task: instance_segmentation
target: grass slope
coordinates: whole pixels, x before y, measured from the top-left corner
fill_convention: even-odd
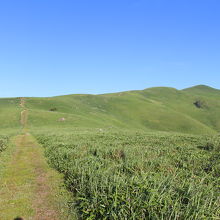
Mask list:
[[[110,128],[139,129],[147,131],[170,131],[197,134],[213,134],[220,130],[220,91],[206,86],[198,86],[184,90],[177,90],[173,88],[161,87],[151,88],[143,90],[99,95],[70,95],[47,98],[27,98],[26,105],[29,110],[29,114],[30,126],[34,127],[38,126],[55,127],[86,127],[112,130]],[[201,108],[197,108],[193,103],[198,100],[205,104]],[[61,122],[58,120],[65,117],[65,121]],[[56,108],[56,111],[50,111],[48,110]]]
[[[0,129],[4,129],[4,133],[5,133],[7,129],[14,128],[18,128],[20,127],[20,123],[18,119],[20,116],[21,109],[19,106],[19,102],[20,102],[19,98],[4,98],[0,99]]]
[[[196,134],[214,134],[220,130],[220,90],[201,85],[183,90],[179,90],[172,88],[162,87],[158,87],[141,90],[99,95],[70,95],[45,98],[26,98],[26,106],[29,111],[29,127],[32,128],[72,128],[74,127],[103,129],[107,130],[118,129],[132,129],[150,131],[169,131]],[[19,126],[17,119],[20,112],[18,97],[13,99],[0,99],[0,122],[3,129]],[[197,101],[202,102],[202,108],[197,108],[193,103]],[[66,121],[59,121],[62,117]],[[50,109],[55,109],[55,111],[50,111]]]

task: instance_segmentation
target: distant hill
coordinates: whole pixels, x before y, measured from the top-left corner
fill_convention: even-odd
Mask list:
[[[203,85],[193,87],[182,90],[178,90],[173,88],[163,87],[147,88],[149,89],[98,95],[82,95],[84,94],[60,96],[47,98],[26,98],[26,106],[29,110],[29,125],[31,128],[38,127],[65,127],[69,128],[78,127],[83,127],[103,129],[114,129],[118,128],[131,129],[139,129],[149,131],[170,131],[197,134],[213,134],[220,131],[220,90]],[[6,120],[8,116],[8,122],[3,126],[11,126],[11,122],[19,110],[17,99],[0,99],[0,107],[1,105],[0,119]]]

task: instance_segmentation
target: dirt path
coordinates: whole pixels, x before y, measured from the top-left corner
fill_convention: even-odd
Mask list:
[[[23,109],[25,106],[25,98],[21,97],[20,100],[20,105]]]
[[[60,193],[60,187],[62,183],[62,177],[55,171],[49,167],[44,156],[42,147],[38,145],[34,137],[27,133],[27,128],[28,112],[26,109],[21,112],[21,124],[25,129],[25,133],[13,138],[12,142],[14,146],[14,150],[10,160],[7,162],[5,171],[1,177],[0,182],[0,220],[12,220],[17,217],[21,217],[25,220],[29,219],[38,220],[50,220],[69,219],[63,216],[61,209],[65,208],[60,204],[65,203],[61,194]],[[21,104],[24,109],[25,100],[21,99]]]
[[[28,118],[28,111],[25,107],[25,102],[26,102],[25,98],[21,97],[23,98],[20,98],[20,107],[22,107],[21,115],[20,120],[20,122],[24,130],[27,126]]]
[[[28,110],[23,110],[21,113],[21,118],[20,122],[23,128],[27,127],[28,114]]]

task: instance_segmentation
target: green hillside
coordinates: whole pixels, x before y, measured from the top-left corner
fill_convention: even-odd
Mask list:
[[[197,134],[211,134],[220,131],[220,90],[201,85],[182,90],[178,90],[173,88],[161,87],[149,88],[149,89],[98,95],[70,95],[45,98],[26,98],[26,106],[29,110],[29,128],[35,128],[41,127],[50,128],[72,128],[74,127],[103,129],[107,130],[116,129],[133,129],[149,131],[170,131]],[[3,128],[11,127],[15,125],[19,126],[17,119],[20,111],[19,104],[19,99],[0,99],[0,120]]]
[[[28,98],[25,105],[30,109],[29,114],[29,126],[33,127],[40,126],[67,127],[87,127],[103,129],[119,128],[130,129],[170,131],[199,134],[204,133],[209,134],[220,130],[220,91],[206,86],[198,86],[183,90],[177,90],[173,88],[161,87],[151,88],[143,90],[99,95],[70,95],[47,98]],[[201,107],[196,107],[195,102],[201,103]],[[62,117],[64,121],[60,121]]]
[[[178,91],[173,88],[161,87],[117,93],[97,95],[70,95],[45,98],[14,98],[0,99],[0,182],[1,190],[0,219],[14,219],[18,217],[25,219],[42,219],[46,216],[50,219],[185,219],[219,219],[220,215],[219,202],[219,178],[220,168],[219,164],[220,128],[220,91],[206,86],[198,86]]]
[[[21,109],[19,103],[20,103],[20,99],[18,98],[3,98],[1,99],[0,100],[0,129],[4,129],[5,130],[13,128],[18,128],[20,127],[20,123],[19,121]]]

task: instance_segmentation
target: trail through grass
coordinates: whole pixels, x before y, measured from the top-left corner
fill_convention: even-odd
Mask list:
[[[20,135],[13,137],[10,146],[3,141],[0,147],[0,210],[0,220],[10,220],[18,216],[28,219],[84,219],[171,219],[197,220],[204,219],[220,219],[220,199],[219,195],[220,177],[220,138],[219,134],[220,126],[220,90],[201,86],[181,91],[171,88],[152,88],[140,91],[132,91],[120,93],[99,95],[74,95],[46,98],[20,98],[0,99],[0,119],[2,132],[13,132]],[[60,196],[60,185],[63,179],[70,196]],[[67,217],[62,213],[76,212],[78,217]],[[60,175],[48,166],[44,156],[44,152],[51,166],[58,171]],[[35,139],[29,132],[33,133],[41,145],[37,143]],[[195,102],[201,105],[196,107]]]
[[[45,220],[58,219],[68,219],[63,214],[61,210],[65,211],[61,205],[61,203],[65,206],[64,195],[60,193],[62,181],[62,176],[50,168],[49,167],[44,156],[42,147],[37,143],[33,136],[28,133],[27,130],[28,110],[24,109],[25,101],[26,100],[22,99],[20,105],[23,108],[20,121],[23,128],[23,134],[13,137],[11,141],[13,146],[11,155],[5,163],[5,169],[2,171],[0,181],[0,220],[11,220],[17,217],[21,217],[26,220],[27,219]]]

